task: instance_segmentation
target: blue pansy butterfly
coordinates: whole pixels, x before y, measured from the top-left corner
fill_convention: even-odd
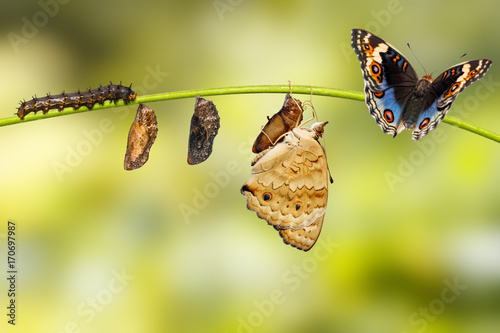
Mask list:
[[[436,127],[444,118],[459,93],[472,83],[482,78],[493,62],[487,59],[480,59],[468,61],[458,64],[446,70],[433,81],[431,75],[425,75],[419,80],[414,69],[408,61],[399,51],[379,37],[367,31],[353,28],[351,36],[351,45],[357,55],[360,62],[365,84],[365,101],[373,117],[385,133],[390,134],[394,137],[404,129],[410,129],[414,128],[412,138],[417,141]]]

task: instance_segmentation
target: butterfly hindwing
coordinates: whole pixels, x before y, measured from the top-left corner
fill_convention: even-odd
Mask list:
[[[376,93],[371,90],[365,85],[365,102],[368,106],[371,114],[375,119],[377,123],[385,133],[395,136],[403,130],[404,128],[401,121],[402,117],[402,108],[394,96],[394,89],[392,88],[386,90],[378,93]]]
[[[325,215],[323,215],[316,219],[311,225],[304,227],[300,229],[294,229],[290,228],[286,229],[280,229],[276,227],[275,228],[279,233],[285,243],[304,251],[309,251],[316,242],[320,234],[322,227]]]

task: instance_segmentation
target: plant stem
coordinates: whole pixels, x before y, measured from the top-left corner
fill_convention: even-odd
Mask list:
[[[142,103],[165,100],[195,97],[196,95],[207,96],[258,93],[286,93],[290,92],[290,87],[287,85],[266,85],[262,86],[247,86],[235,87],[217,88],[194,90],[165,93],[155,95],[141,96],[137,98],[136,102]],[[312,90],[313,95],[336,97],[364,101],[364,94],[359,92],[322,87],[306,86],[292,86],[291,89],[293,93],[310,95]]]
[[[257,86],[245,86],[192,90],[184,91],[170,92],[152,95],[138,96],[135,101],[128,103],[130,104],[147,103],[174,99],[191,98],[198,95],[206,96],[259,93],[288,93],[291,88],[287,85],[259,85]],[[36,115],[32,114],[27,115],[23,121],[18,116],[0,119],[0,127],[37,120],[102,109],[121,106],[125,105],[123,101],[119,101],[116,105],[111,102],[107,102],[103,105],[96,104],[92,110],[82,107],[76,110],[71,108],[67,108],[60,112],[53,110],[44,115],[40,111]],[[308,86],[291,86],[292,93],[299,94],[316,95],[343,98],[360,101],[364,101],[364,94],[360,92],[322,87]],[[448,116],[442,121],[484,137],[500,143],[500,135],[486,130],[452,117]]]
[[[457,127],[487,138],[496,142],[500,142],[500,135],[471,124],[450,116],[446,116],[443,120],[443,122],[444,122]]]

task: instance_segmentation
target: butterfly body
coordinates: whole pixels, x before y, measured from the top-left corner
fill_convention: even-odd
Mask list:
[[[402,113],[401,121],[405,128],[409,130],[414,127],[419,115],[425,107],[426,96],[431,93],[430,90],[432,79],[430,75],[426,75],[417,82],[415,90],[406,103],[403,103],[404,107]]]
[[[359,29],[352,29],[351,45],[359,59],[365,83],[365,101],[373,117],[385,133],[395,136],[405,129],[414,129],[412,139],[418,140],[427,134],[441,122],[457,97],[467,86],[483,77],[493,62],[487,59],[480,59],[468,61],[458,64],[446,70],[434,80],[430,75],[425,75],[420,79],[407,59],[395,48],[381,38],[367,31]]]

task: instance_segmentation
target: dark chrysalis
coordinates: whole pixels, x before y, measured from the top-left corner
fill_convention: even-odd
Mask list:
[[[149,152],[157,136],[158,129],[156,116],[154,110],[141,103],[137,111],[135,119],[130,129],[128,137],[127,148],[125,156],[124,166],[125,170],[133,170],[141,167],[145,164],[149,157]]]
[[[131,88],[131,85],[128,87],[121,85],[115,85],[110,82],[110,84],[106,86],[100,86],[94,89],[89,89],[85,91],[79,91],[72,93],[64,93],[57,95],[49,95],[39,98],[35,97],[31,100],[21,102],[17,114],[19,118],[23,119],[28,114],[32,112],[42,111],[45,115],[50,109],[56,109],[60,111],[67,107],[71,107],[75,110],[85,105],[88,109],[92,109],[96,102],[97,103],[102,105],[107,100],[113,101],[115,104],[121,99],[127,104],[131,101],[135,100],[137,95]]]
[[[279,112],[273,115],[268,121],[256,139],[253,146],[252,151],[255,153],[259,153],[274,144],[276,144],[276,141],[280,136],[298,126],[303,118],[303,110],[301,101],[294,98],[289,94],[287,94],[283,105]]]
[[[195,109],[191,121],[188,148],[188,155],[187,162],[191,165],[198,164],[206,160],[211,155],[214,139],[217,134],[220,127],[220,120],[217,109],[212,101],[196,96]]]

